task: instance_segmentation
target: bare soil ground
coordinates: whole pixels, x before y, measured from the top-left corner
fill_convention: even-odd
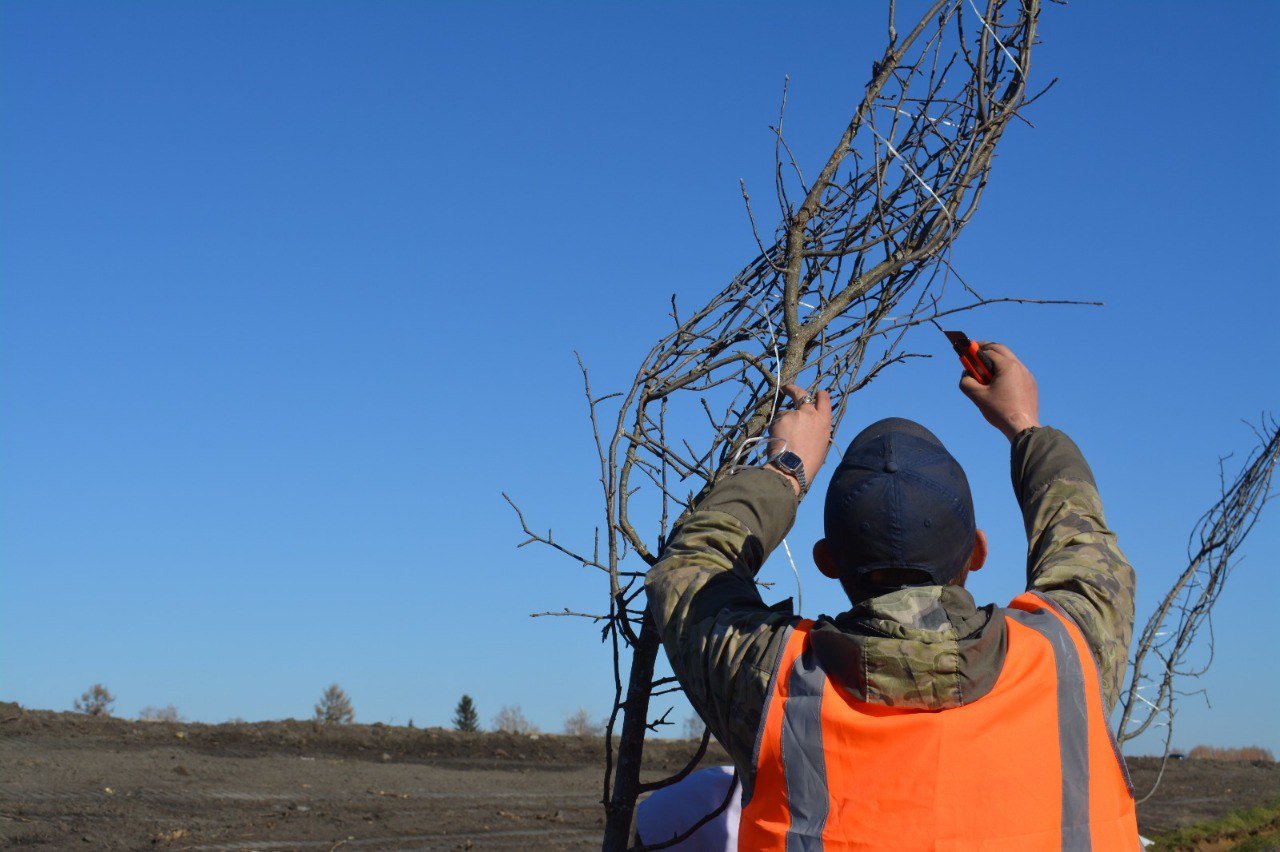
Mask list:
[[[1158,834],[1173,829],[1217,819],[1239,809],[1273,805],[1280,801],[1280,763],[1265,761],[1182,760],[1168,762],[1156,794],[1138,806],[1139,828],[1144,835]],[[1141,798],[1149,792],[1156,779],[1161,761],[1157,758],[1137,757],[1127,760],[1137,797]]]
[[[602,757],[599,739],[545,735],[538,738],[373,725],[326,727],[295,721],[215,725],[142,722],[30,710],[0,702],[0,845],[33,849],[126,849],[159,848],[205,850],[364,849],[585,849],[597,847],[602,823],[600,806]],[[1280,801],[1280,773],[1275,764],[1186,761],[1169,764],[1158,795],[1140,809],[1143,830],[1150,833],[1219,816],[1237,808]],[[682,766],[694,749],[689,742],[655,740],[647,750],[646,775],[657,778]],[[1134,780],[1140,792],[1148,789],[1157,769],[1155,760],[1133,760]],[[713,750],[709,762],[727,763],[724,753]]]

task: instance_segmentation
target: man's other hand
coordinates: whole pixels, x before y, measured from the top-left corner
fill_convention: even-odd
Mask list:
[[[831,419],[832,411],[830,395],[824,390],[810,396],[802,387],[793,384],[784,386],[783,391],[795,405],[794,409],[778,414],[771,424],[768,450],[770,457],[787,449],[799,456],[803,464],[807,483],[812,484],[825,459],[831,440]],[[793,482],[799,494],[799,483],[792,477],[780,471],[776,471]]]
[[[1031,427],[1039,426],[1038,411],[1038,387],[1033,375],[1008,347],[998,343],[982,342],[980,350],[989,357],[994,367],[994,377],[989,384],[983,385],[965,371],[960,382],[960,390],[973,401],[985,418],[1011,441],[1020,432]]]

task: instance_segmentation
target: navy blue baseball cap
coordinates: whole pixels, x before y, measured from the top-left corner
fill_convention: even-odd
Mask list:
[[[879,569],[911,570],[919,575],[919,585],[945,585],[960,573],[969,561],[975,542],[976,528],[971,492],[964,470],[933,433],[913,420],[889,418],[873,423],[854,438],[834,472],[826,496],[824,519],[826,541],[842,578],[852,579]]]

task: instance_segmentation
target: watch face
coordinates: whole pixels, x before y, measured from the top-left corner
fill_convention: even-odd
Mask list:
[[[785,451],[779,455],[776,461],[782,467],[790,471],[796,471],[801,467],[802,463],[798,455],[790,451]]]

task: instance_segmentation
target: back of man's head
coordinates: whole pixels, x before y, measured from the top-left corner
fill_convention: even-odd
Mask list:
[[[963,577],[975,547],[976,527],[971,493],[965,472],[934,434],[919,424],[903,418],[887,418],[871,425],[853,439],[834,473],[827,491],[824,516],[826,545],[836,575],[847,590],[916,585],[947,585]]]

